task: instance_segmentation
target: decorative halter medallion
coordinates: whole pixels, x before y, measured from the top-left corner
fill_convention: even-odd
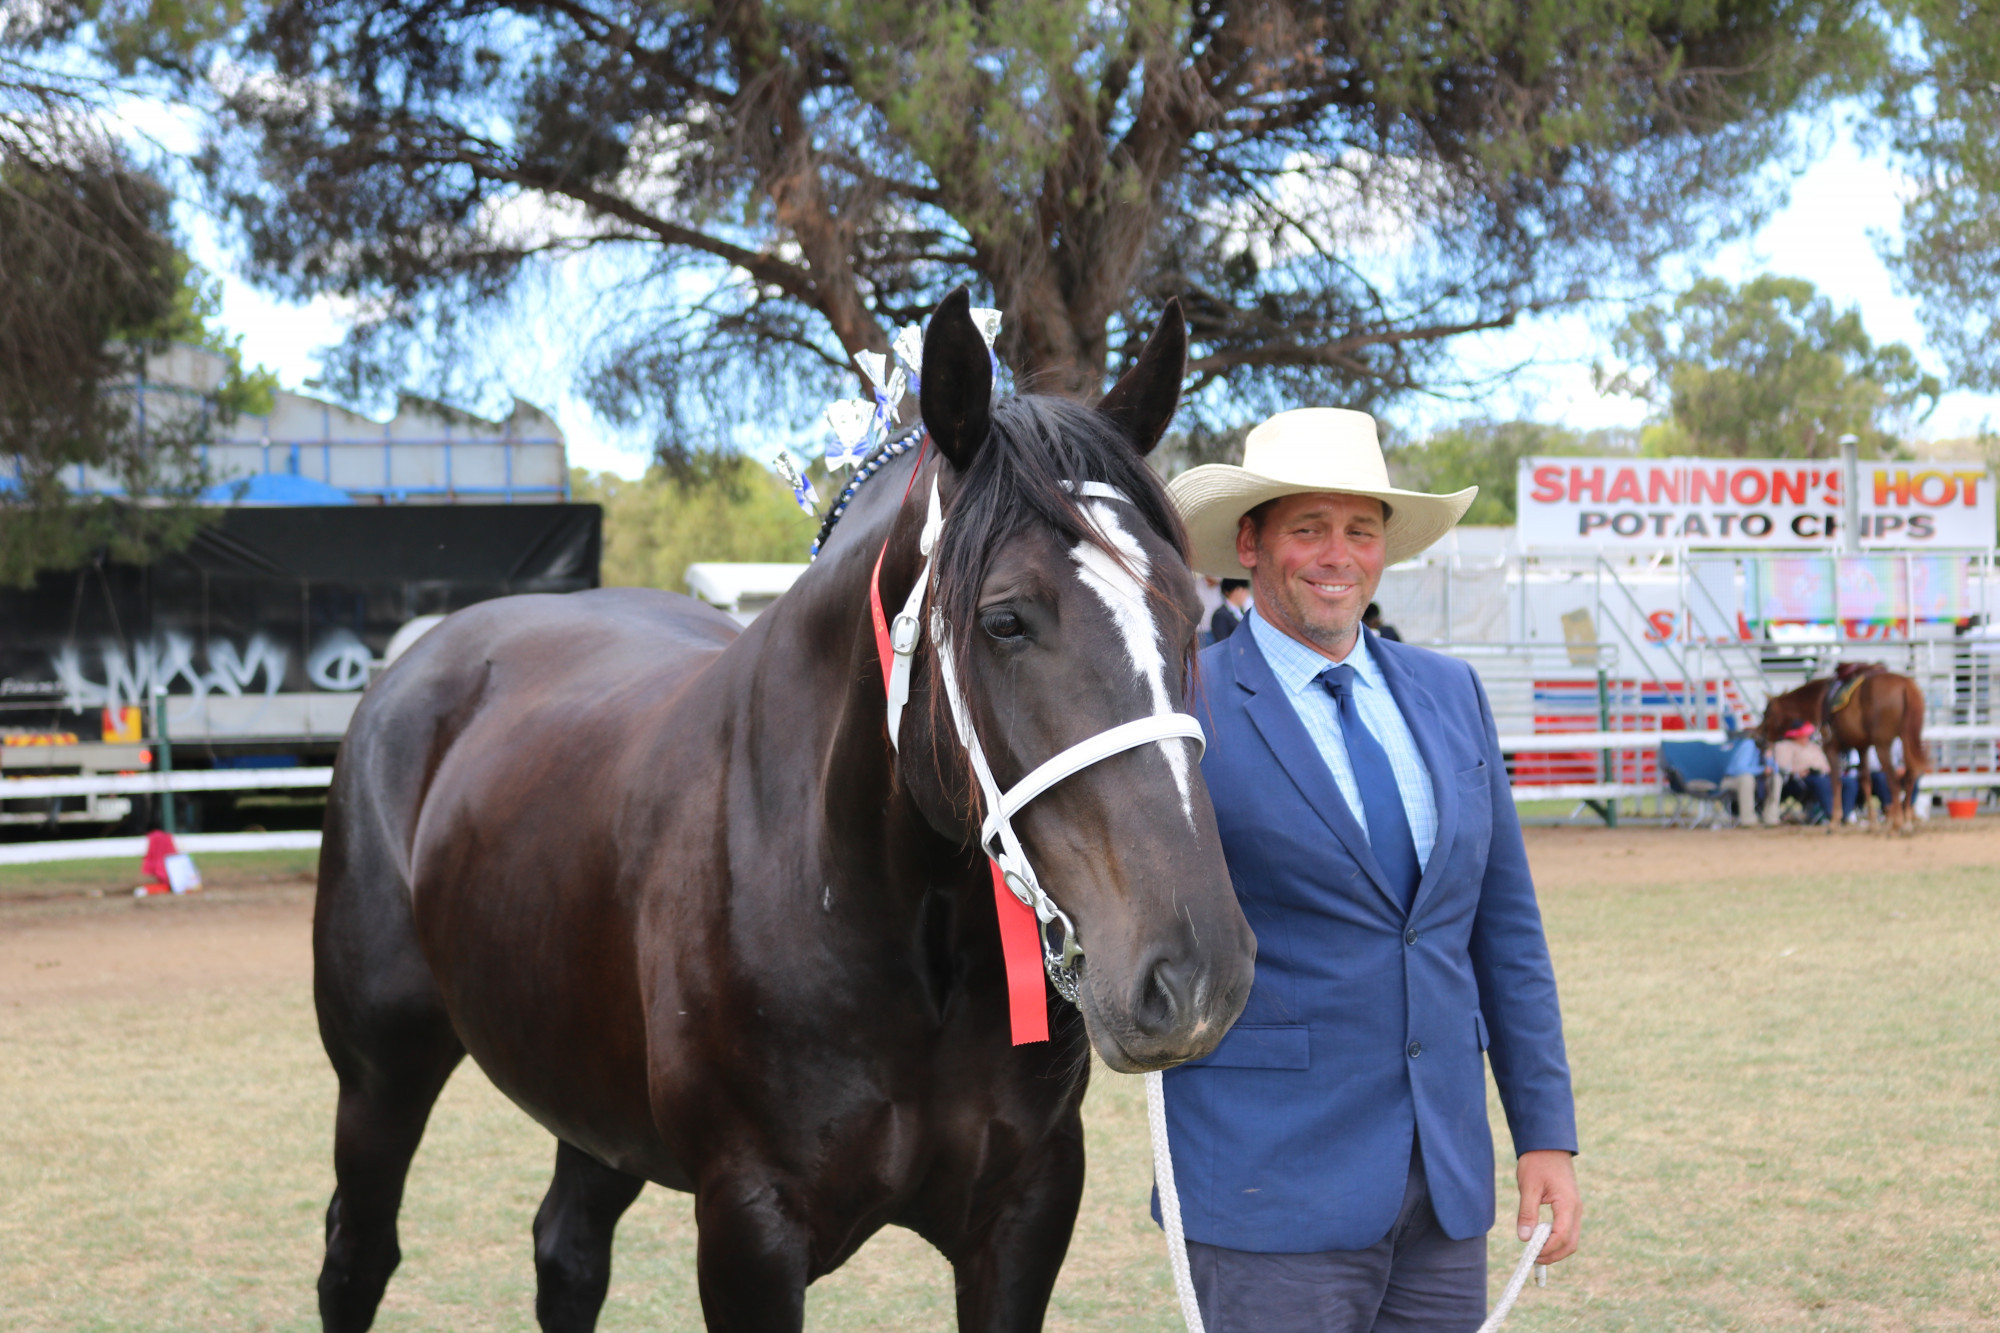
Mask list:
[[[1187,713],[1161,713],[1122,723],[1064,750],[1036,767],[1005,793],[999,789],[960,690],[949,635],[934,607],[929,625],[953,722],[981,791],[984,814],[979,841],[990,862],[1008,984],[1012,1040],[1015,1045],[1048,1040],[1047,1011],[1035,959],[1061,998],[1076,1004],[1083,951],[1074,923],[1042,888],[1011,822],[1024,805],[1070,776],[1102,760],[1149,743],[1183,739],[1194,741],[1198,758],[1206,742],[1199,721]],[[933,475],[919,547],[924,563],[904,605],[893,621],[886,618],[880,590],[880,570],[889,545],[886,539],[870,580],[871,612],[887,697],[887,730],[893,747],[900,748],[900,719],[908,701],[913,657],[924,633],[920,616],[931,585],[935,549],[944,525],[939,487]],[[1101,482],[1064,482],[1073,494],[1132,504],[1125,492]]]

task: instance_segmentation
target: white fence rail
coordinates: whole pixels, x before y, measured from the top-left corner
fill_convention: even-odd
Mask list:
[[[97,795],[160,794],[171,792],[246,791],[328,787],[334,770],[329,766],[281,769],[193,770],[175,772],[9,779],[0,782],[0,801],[16,799]]]
[[[199,770],[164,773],[0,779],[0,800],[80,796],[325,788],[333,779],[331,766],[287,769]],[[1507,731],[1498,737],[1504,753],[1644,750],[1654,748],[1664,741],[1722,743],[1728,733],[1712,730],[1650,730],[1536,733]],[[0,845],[0,865],[143,854],[144,838],[108,838],[39,843]],[[1659,795],[1663,789],[1659,783],[1595,782],[1591,783],[1525,783],[1511,787],[1515,802],[1548,801],[1604,802]],[[253,850],[278,847],[318,847],[319,833],[185,835],[179,842],[191,851]],[[1924,789],[2000,788],[2000,772],[1977,770],[1927,772],[1919,781]],[[1926,731],[1926,740],[1971,741],[2000,739],[2000,725],[1939,725]]]
[[[0,866],[91,859],[139,859],[147,848],[145,837],[116,837],[0,845]],[[318,830],[251,833],[177,834],[176,848],[189,854],[283,850],[315,850],[321,845],[322,835]]]

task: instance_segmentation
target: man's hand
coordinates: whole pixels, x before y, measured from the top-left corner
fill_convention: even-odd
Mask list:
[[[1576,1252],[1580,1238],[1581,1199],[1570,1152],[1555,1150],[1523,1152],[1518,1159],[1517,1176],[1520,1192],[1518,1239],[1527,1242],[1540,1218],[1540,1209],[1545,1203],[1553,1208],[1552,1233],[1537,1261],[1548,1265],[1559,1261]]]

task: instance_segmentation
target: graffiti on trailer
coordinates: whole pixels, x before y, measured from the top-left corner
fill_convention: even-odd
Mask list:
[[[308,680],[322,689],[335,692],[353,691],[364,688],[373,659],[365,644],[347,628],[334,627],[316,643],[306,661]]]
[[[155,641],[123,647],[107,640],[96,649],[96,673],[87,671],[83,653],[69,645],[50,657],[63,706],[72,709],[125,707],[146,704],[156,690],[184,688],[198,708],[211,695],[239,696],[260,693],[267,698],[280,692],[290,658],[287,650],[260,633],[241,644],[213,638],[198,652],[192,638],[168,632]],[[359,690],[366,682],[370,658],[365,645],[348,629],[336,628],[327,633],[306,658],[308,680],[321,689],[338,692]]]
[[[201,654],[201,665],[197,665],[194,641],[186,636],[167,632],[153,643],[137,643],[124,648],[112,641],[101,642],[96,653],[100,665],[97,679],[86,673],[81,652],[69,645],[52,655],[52,665],[62,692],[62,705],[73,709],[145,705],[157,689],[172,691],[179,681],[199,700],[211,693],[240,696],[262,677],[262,693],[269,697],[281,688],[288,659],[287,651],[259,633],[241,647],[226,640],[211,640]]]

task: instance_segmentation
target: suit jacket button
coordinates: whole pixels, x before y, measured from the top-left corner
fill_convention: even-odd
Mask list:
[[[1404,940],[1407,945],[1414,945],[1417,941],[1419,937],[1419,933],[1414,927],[1410,927],[1405,931]]]
[[[1408,1056],[1412,1059],[1418,1058],[1422,1052],[1421,1042],[1413,1041],[1408,1045]]]

